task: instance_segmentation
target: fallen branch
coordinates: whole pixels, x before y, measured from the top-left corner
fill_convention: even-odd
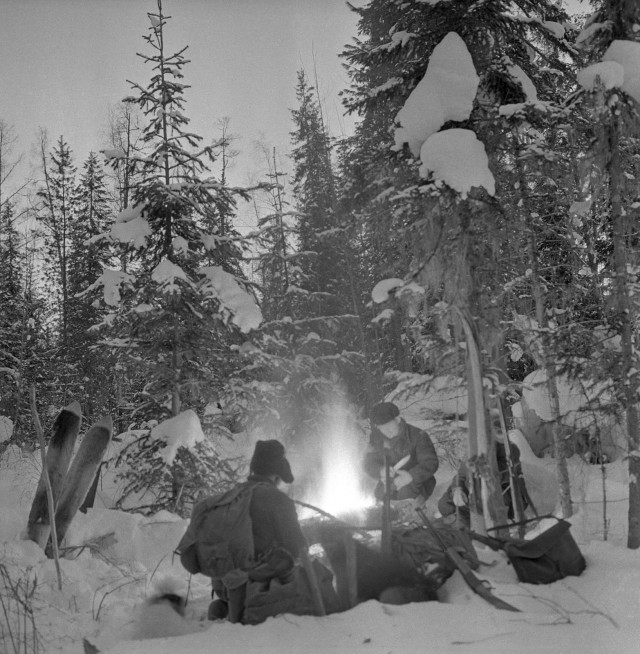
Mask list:
[[[46,445],[42,427],[37,410],[36,401],[36,392],[35,385],[32,385],[30,391],[32,416],[36,433],[40,446],[42,466],[42,473],[44,480],[47,494],[49,518],[51,529],[51,534],[52,550],[57,574],[58,584],[58,589],[62,591],[62,582],[61,571],[59,561],[59,556],[55,518],[55,506],[51,484],[47,468],[46,455]]]
[[[370,534],[365,530],[361,528],[346,522],[338,518],[330,513],[323,510],[313,505],[297,500],[293,500],[294,503],[306,508],[310,509],[329,519],[342,525],[349,529],[359,533],[365,537],[370,538]]]

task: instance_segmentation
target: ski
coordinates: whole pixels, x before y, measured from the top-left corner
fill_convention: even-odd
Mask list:
[[[468,586],[477,594],[498,609],[516,612],[520,612],[519,609],[495,596],[487,582],[478,578],[456,550],[452,547],[447,547],[435,528],[428,519],[423,509],[416,507],[416,511],[425,525],[441,545],[444,551],[451,561],[460,572]]]
[[[46,455],[46,466],[41,475],[28,517],[27,534],[29,539],[34,541],[44,549],[50,536],[51,527],[48,509],[45,479],[45,470],[49,477],[55,505],[60,495],[80,428],[82,413],[79,402],[74,401],[60,411],[53,425],[53,434],[48,445]]]
[[[111,439],[113,427],[112,418],[104,417],[92,425],[85,435],[72,462],[64,482],[56,512],[55,520],[58,542],[60,544],[78,510],[90,489]]]

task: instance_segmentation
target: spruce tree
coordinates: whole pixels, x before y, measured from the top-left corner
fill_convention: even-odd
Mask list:
[[[97,292],[89,294],[84,292],[111,262],[112,254],[110,244],[103,236],[112,219],[113,207],[105,181],[104,172],[96,154],[91,152],[84,164],[74,195],[74,220],[70,229],[69,280],[70,310],[73,317],[69,326],[69,352],[78,372],[74,396],[83,403],[84,413],[90,422],[113,410],[114,406],[111,368],[114,363],[96,350],[98,335],[90,329],[101,321],[103,313]]]
[[[149,14],[151,26],[144,39],[152,53],[139,55],[154,71],[147,87],[131,82],[135,94],[125,100],[138,106],[147,121],[141,140],[144,154],[133,155],[127,162],[136,168],[130,206],[118,215],[109,235],[121,251],[127,250],[128,270],[106,270],[95,285],[104,287],[104,299],[110,310],[103,323],[110,336],[103,340],[144,385],[135,403],[136,419],[162,420],[190,408],[201,412],[210,400],[218,398],[236,364],[231,346],[245,332],[258,325],[261,316],[243,280],[235,274],[239,269],[231,229],[221,236],[222,221],[226,225],[240,191],[229,189],[211,174],[210,167],[214,160],[214,147],[201,145],[202,138],[189,130],[185,109],[183,74],[186,47],[171,55],[165,51],[164,36],[167,20],[158,1],[158,12]],[[213,485],[221,480],[213,441],[209,439],[195,446],[194,451],[182,448],[170,467],[156,456],[160,446],[148,435],[138,438],[127,450],[128,493],[138,491],[141,484],[153,490],[161,500],[152,505],[181,511],[204,489],[194,484],[194,466],[205,465]],[[125,159],[121,152],[112,158],[116,163]],[[225,257],[217,252],[225,244]]]
[[[61,135],[49,155],[45,152],[47,136],[43,135],[41,141],[42,170],[44,179],[37,193],[41,206],[37,218],[43,229],[46,265],[50,275],[50,288],[55,300],[54,310],[57,317],[56,331],[59,336],[59,344],[63,349],[67,344],[70,315],[69,261],[72,248],[71,239],[71,231],[74,218],[74,195],[76,180],[76,168],[73,162],[72,153],[64,137]]]
[[[384,0],[375,0],[355,10],[360,16],[359,29],[362,39],[345,51],[354,86],[346,96],[347,106],[362,116],[347,165],[358,193],[364,243],[371,254],[369,271],[372,283],[387,278],[400,278],[405,284],[387,306],[396,310],[379,316],[387,322],[392,349],[382,353],[383,365],[396,367],[395,381],[405,381],[407,372],[439,374],[456,370],[464,375],[464,353],[458,349],[464,324],[476,323],[486,363],[498,367],[504,352],[502,323],[510,313],[496,298],[504,298],[503,286],[515,271],[504,266],[505,254],[520,252],[523,244],[509,216],[514,174],[498,175],[514,167],[502,111],[537,99],[542,114],[557,99],[556,78],[568,74],[567,55],[571,51],[564,39],[566,15],[551,2],[522,2],[514,12],[509,2],[398,3]],[[454,130],[461,131],[480,146],[487,157],[485,182],[463,191],[428,168],[422,157],[422,145],[433,137],[434,143],[454,134]],[[463,113],[459,99],[445,108],[446,80],[437,93],[427,97],[435,105],[422,108],[421,118],[430,120],[423,137],[415,138],[408,132],[411,95],[422,83],[435,53],[444,43],[468,52],[464,58],[435,59],[440,68],[432,75],[443,75],[442,69],[470,58],[463,75],[473,93]],[[485,425],[471,425],[484,440]],[[468,316],[459,323],[457,316]]]

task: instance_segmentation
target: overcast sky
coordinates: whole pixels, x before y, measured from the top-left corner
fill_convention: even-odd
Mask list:
[[[289,150],[290,112],[296,105],[295,94],[296,71],[303,66],[313,78],[314,56],[330,128],[334,135],[349,131],[353,120],[343,117],[338,92],[348,86],[348,78],[337,55],[356,34],[357,15],[348,9],[344,0],[163,0],[163,12],[171,17],[165,33],[168,54],[188,44],[187,57],[192,61],[185,69],[185,82],[193,87],[187,91],[186,115],[191,119],[191,129],[208,140],[217,137],[216,120],[228,115],[231,132],[241,137],[236,146],[243,153],[236,163],[232,183],[245,184],[249,174],[265,168],[263,158],[251,150],[253,142],[262,136],[283,154]],[[97,151],[105,145],[102,135],[107,122],[108,107],[131,93],[127,78],[146,86],[152,67],[144,64],[135,52],[151,53],[142,38],[150,28],[147,13],[157,11],[156,0],[0,0],[0,118],[16,128],[19,150],[27,153],[35,142],[39,126],[47,128],[52,143],[62,134],[72,148],[78,168],[91,150]],[[564,0],[574,10],[579,0]],[[358,6],[366,0],[354,0]]]
[[[163,13],[172,17],[166,28],[165,36],[168,54],[188,44],[184,82],[193,87],[187,91],[186,114],[191,120],[191,129],[208,139],[218,136],[214,123],[225,115],[231,118],[230,130],[242,137],[236,148],[245,151],[235,176],[244,178],[253,165],[250,159],[253,141],[262,135],[282,152],[289,148],[290,109],[295,107],[296,71],[303,66],[313,77],[314,53],[322,94],[333,133],[350,128],[342,122],[338,92],[349,84],[337,55],[356,33],[356,15],[348,9],[344,0],[163,0]],[[27,152],[35,141],[38,127],[46,127],[53,142],[62,134],[73,150],[78,168],[91,150],[98,151],[104,144],[101,134],[107,122],[107,108],[131,93],[127,78],[146,87],[152,66],[145,65],[135,52],[152,53],[142,38],[150,26],[146,13],[157,11],[156,0],[0,0],[0,118],[16,128],[20,150]],[[263,163],[254,155],[256,170]]]

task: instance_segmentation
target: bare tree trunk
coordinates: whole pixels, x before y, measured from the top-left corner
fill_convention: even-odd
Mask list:
[[[560,493],[560,504],[563,517],[570,517],[573,513],[570,483],[563,436],[561,432],[560,417],[560,405],[556,377],[556,371],[553,354],[548,344],[542,337],[538,339],[546,377],[546,384],[551,406],[553,448]],[[532,293],[535,305],[536,320],[538,324],[538,329],[547,331],[550,326],[546,316],[546,299],[544,289],[540,278],[538,262],[538,252],[535,233],[532,227],[528,224],[527,231],[527,243]],[[519,186],[524,214],[529,217],[532,212],[528,206],[528,199],[526,195],[526,181],[521,162],[519,148],[517,158],[518,164]],[[518,135],[514,132],[514,141],[519,145]]]
[[[546,383],[551,405],[553,447],[560,492],[560,503],[563,517],[567,518],[573,514],[569,476],[564,441],[560,425],[560,408],[559,397],[556,380],[556,371],[552,355],[547,344],[541,342],[542,354],[546,376]],[[547,327],[548,323],[545,315],[546,311],[544,292],[539,278],[536,242],[534,232],[530,228],[528,236],[529,263],[531,270],[532,293],[535,301],[536,318],[539,329]]]

